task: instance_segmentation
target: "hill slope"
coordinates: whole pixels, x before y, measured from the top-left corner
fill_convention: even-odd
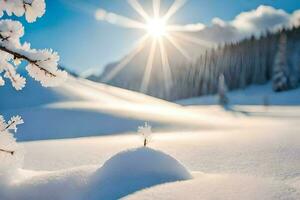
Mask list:
[[[193,125],[199,119],[198,115],[178,105],[141,94],[118,88],[96,83],[82,79],[70,77],[68,81],[59,87],[53,88],[43,88],[35,82],[29,81],[24,91],[16,92],[8,85],[0,90],[1,101],[0,106],[0,112],[7,118],[10,116],[18,114],[24,118],[25,124],[20,126],[17,136],[17,140],[33,140],[89,136],[111,134],[122,133],[135,130],[146,121],[150,122],[154,125],[168,125],[172,124],[181,125]],[[182,120],[187,117],[191,120],[188,121]],[[206,127],[208,123],[204,123]]]

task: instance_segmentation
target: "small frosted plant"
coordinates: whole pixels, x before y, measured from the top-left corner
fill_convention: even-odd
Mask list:
[[[138,133],[140,133],[143,138],[143,146],[146,147],[149,142],[150,136],[152,132],[151,128],[152,130],[152,128],[146,121],[144,125],[145,126],[139,126],[138,129]]]

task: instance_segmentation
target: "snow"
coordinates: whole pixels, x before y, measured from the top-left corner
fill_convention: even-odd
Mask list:
[[[16,177],[14,181],[1,183],[0,194],[0,199],[10,200],[14,200],[18,199],[23,200],[40,200],[38,199],[52,200],[56,199],[61,200],[70,199],[74,200],[80,198],[85,188],[85,184],[88,180],[91,174],[96,169],[93,167],[86,166],[74,169],[63,170],[52,172],[40,172],[24,170],[20,170],[18,173],[19,177]]]
[[[264,199],[268,200],[279,199],[287,199],[296,200],[300,198],[299,183],[300,155],[299,142],[299,119],[274,119],[270,122],[268,118],[264,117],[246,127],[243,125],[235,128],[221,129],[153,133],[152,140],[149,144],[149,148],[154,148],[181,161],[192,173],[193,179],[154,186],[133,194],[128,190],[129,199],[144,199],[148,197],[154,199],[174,199],[174,197],[192,199],[202,196],[206,199]],[[25,142],[21,143],[26,151],[22,174],[20,178],[15,179],[16,183],[9,188],[11,200],[16,194],[22,199],[52,199],[87,199],[85,194],[93,192],[97,195],[101,188],[91,189],[88,185],[90,180],[98,179],[94,175],[101,166],[105,166],[109,159],[127,149],[138,148],[143,145],[137,133],[129,135],[105,136],[84,138]],[[135,159],[132,165],[139,169],[145,164],[141,160]],[[124,169],[129,162],[118,164],[118,168]],[[123,179],[128,183],[132,179]],[[109,171],[116,168],[109,167]],[[118,186],[111,189],[117,190]],[[60,190],[63,184],[64,190]],[[111,177],[114,177],[113,170]],[[248,116],[238,116],[244,118]],[[219,117],[224,118],[224,115]]]
[[[118,133],[124,133],[135,130],[147,120],[155,129],[157,125],[167,126],[176,124],[178,126],[207,126],[211,123],[204,116],[202,117],[192,111],[185,109],[179,105],[129,91],[101,84],[94,83],[90,81],[70,77],[63,85],[53,88],[44,88],[31,81],[23,91],[16,93],[12,88],[7,86],[0,90],[0,95],[5,94],[5,98],[1,99],[0,108],[1,113],[6,117],[18,114],[23,117],[25,124],[21,126],[16,136],[19,141],[81,137],[86,136],[104,135]],[[43,127],[52,127],[47,130]],[[191,119],[186,122],[187,118]]]
[[[85,166],[56,171],[52,172],[48,171],[39,171],[19,170],[16,177],[11,181],[5,181],[1,180],[0,199],[52,199],[97,199],[101,198],[106,199],[116,199],[138,190],[155,185],[167,182],[191,179],[191,175],[178,161],[163,152],[147,148],[138,148],[119,153],[108,160],[102,167],[98,168],[95,166]],[[64,188],[62,192],[62,187]]]
[[[191,176],[187,169],[175,159],[163,152],[144,147],[142,148],[132,149],[127,151],[121,152],[114,156],[104,163],[104,165],[94,173],[91,181],[91,185],[86,199],[118,199],[121,197],[144,188],[163,183],[190,179]]]
[[[165,184],[144,190],[124,198],[124,200],[139,200],[162,199],[174,200],[179,199],[191,200],[198,199],[213,200],[218,199],[227,200],[240,199],[247,200],[262,199],[266,200],[283,199],[296,199],[300,196],[292,193],[291,194],[292,188],[271,179],[263,179],[258,177],[254,177],[242,175],[226,175],[212,174],[208,175],[199,173],[194,175],[197,177],[193,180],[176,183]]]
[[[235,105],[264,105],[264,99],[267,97],[270,105],[300,105],[300,88],[287,91],[277,93],[272,91],[272,85],[273,84],[269,83],[264,85],[255,85],[251,86],[244,90],[237,90],[228,92],[229,103]],[[198,97],[189,99],[179,100],[178,103],[182,105],[218,105],[218,99],[216,95],[210,95],[208,96]]]
[[[4,78],[10,79],[14,88],[20,91],[25,85],[26,76],[21,76],[15,69],[23,59],[29,62],[26,68],[29,75],[44,86],[54,86],[65,80],[67,74],[56,67],[60,56],[52,50],[39,50],[31,49],[28,43],[20,44],[20,38],[24,33],[23,26],[18,22],[7,20],[0,20],[0,50],[0,74],[1,95],[0,112],[0,143],[2,150],[0,154],[0,199],[11,200],[52,200],[115,199],[119,198],[132,199],[223,199],[237,200],[242,199],[262,199],[266,200],[281,199],[300,200],[300,161],[299,156],[300,126],[299,89],[277,94],[271,91],[270,85],[252,87],[244,91],[231,92],[228,94],[231,105],[225,108],[215,106],[215,96],[203,97],[180,101],[181,105],[160,100],[136,93],[71,77],[64,85],[56,88],[41,88],[29,79],[30,88],[25,92],[17,94],[5,82]],[[20,0],[0,1],[0,12],[19,16],[24,15],[28,22],[32,22],[45,13],[45,0]],[[20,142],[18,146],[13,135],[7,131],[24,122],[20,117],[12,117],[8,124],[2,117],[2,112],[5,118],[20,114],[24,119],[25,125],[20,126],[17,138]],[[134,131],[145,121],[149,121],[154,131],[148,125],[140,129],[140,134]],[[151,142],[139,140],[142,133],[146,141],[151,132]],[[211,106],[198,106],[198,104],[210,104]],[[263,104],[269,106],[248,106]]]
[[[234,101],[234,96],[244,104],[249,102],[253,105],[237,105],[226,110],[219,106],[186,105],[182,106],[125,90],[91,82],[81,79],[70,78],[65,84],[56,88],[27,87],[27,92],[18,95],[35,95],[35,100],[19,102],[17,94],[7,93],[16,97],[1,99],[0,110],[6,115],[19,114],[24,118],[25,124],[18,127],[17,139],[24,141],[19,143],[24,150],[24,162],[19,165],[11,181],[0,181],[0,199],[13,200],[29,200],[47,199],[56,200],[67,199],[78,200],[94,198],[104,195],[103,199],[115,199],[118,194],[126,199],[196,199],[200,197],[204,199],[228,199],[232,200],[245,199],[287,199],[295,200],[300,199],[300,159],[299,136],[300,108],[293,99],[299,95],[299,90],[294,90],[283,93],[273,93],[268,89],[272,85],[255,86],[248,89],[229,93],[230,102]],[[139,177],[136,189],[131,189],[134,173],[144,172],[148,169],[160,169],[159,173],[174,172],[171,177],[178,172],[178,168],[171,170],[174,165],[166,164],[168,158],[180,161],[184,167],[180,174],[187,169],[194,179],[165,183],[157,178],[151,185],[146,185],[151,179]],[[147,148],[143,148],[140,133],[136,133],[138,126],[144,125],[144,121],[151,121],[152,128],[151,140]],[[267,106],[254,105],[259,102],[263,93],[271,96],[270,101],[279,104]],[[95,137],[72,138],[91,135]],[[160,130],[162,124],[169,125]],[[33,141],[40,137],[44,141]],[[10,91],[5,85],[4,92]],[[154,159],[164,158],[159,162]],[[162,177],[158,174],[152,178]],[[116,177],[123,178],[118,182]],[[112,189],[112,193],[104,193]],[[178,129],[178,124],[183,125]],[[68,139],[60,138],[73,137]]]
[[[8,181],[15,178],[15,174],[17,170],[23,166],[24,155],[24,151],[22,147],[22,146],[17,145],[13,136],[13,135],[7,132],[0,132],[0,145],[1,149],[8,151],[13,151],[13,157],[11,153],[0,152],[0,158],[1,162],[0,167],[0,179],[6,181]]]
[[[8,180],[12,179],[17,169],[21,168],[23,163],[23,156],[24,154],[21,147],[16,143],[16,140],[13,136],[13,131],[16,132],[17,128],[17,126],[23,123],[23,119],[19,116],[15,116],[11,118],[8,122],[0,115],[0,158],[1,162],[0,167],[0,179],[9,181]]]

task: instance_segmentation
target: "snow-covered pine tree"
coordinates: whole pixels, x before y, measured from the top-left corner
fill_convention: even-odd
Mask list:
[[[4,78],[8,79],[16,90],[20,90],[25,86],[26,82],[24,77],[17,73],[17,69],[23,61],[27,64],[26,70],[32,78],[39,82],[45,87],[58,85],[60,83],[68,76],[66,72],[58,69],[58,62],[59,58],[58,54],[51,49],[47,49],[39,50],[31,48],[29,42],[21,43],[20,39],[24,34],[24,28],[20,22],[8,19],[0,19],[0,86],[2,86],[6,83]],[[11,158],[7,158],[7,155],[15,155],[15,151],[17,147],[15,140],[12,134],[12,130],[16,131],[17,125],[22,124],[23,120],[18,116],[12,117],[7,123],[0,114],[0,178],[9,169],[11,169],[13,164],[19,161],[19,156],[11,156]],[[8,16],[15,15],[19,17],[24,15],[27,22],[33,22],[45,13],[45,0],[0,0],[0,18],[6,13]]]
[[[229,100],[226,94],[227,92],[227,86],[225,80],[225,78],[223,74],[222,73],[219,77],[218,82],[218,96],[219,104],[223,106],[227,105],[229,101]]]
[[[285,34],[282,34],[280,37],[279,41],[278,48],[273,68],[273,74],[272,78],[273,86],[273,90],[277,92],[283,91],[289,89],[289,78],[288,72],[289,74],[289,68],[287,62],[286,52],[287,44],[287,38]]]

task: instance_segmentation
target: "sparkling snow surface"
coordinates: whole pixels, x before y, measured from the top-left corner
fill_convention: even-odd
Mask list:
[[[28,114],[24,121],[29,124],[25,131],[20,134],[28,134],[24,140],[34,140],[39,137],[45,140],[37,141],[21,142],[25,152],[23,169],[19,170],[14,179],[9,182],[0,181],[0,199],[15,200],[64,199],[86,199],[86,195],[91,194],[100,196],[104,194],[96,187],[102,183],[91,185],[96,178],[97,173],[108,159],[120,152],[142,146],[143,142],[140,136],[126,127],[128,123],[122,119],[137,120],[136,124],[143,125],[143,121],[148,120],[158,124],[169,123],[164,129],[155,129],[149,147],[162,152],[173,157],[189,169],[194,179],[161,184],[142,189],[134,193],[129,189],[123,193],[125,199],[206,199],[211,200],[220,199],[237,200],[244,199],[248,200],[257,199],[271,200],[282,199],[300,200],[300,108],[295,102],[288,105],[263,106],[250,104],[230,107],[226,110],[218,106],[204,106],[190,105],[200,102],[189,102],[189,106],[181,106],[116,88],[86,82],[82,80],[73,88],[68,84],[62,88],[71,87],[61,93],[69,97],[65,101],[58,93],[59,88],[54,92],[62,99],[58,101],[48,102],[46,106],[41,103],[35,106],[23,107],[19,105],[18,109],[5,109],[0,111],[8,114],[21,111]],[[64,138],[71,132],[62,137],[58,134],[54,125],[42,127],[32,137],[30,130],[36,129],[30,121],[35,112],[29,112],[34,109],[44,117],[49,116],[42,109],[54,109],[72,110],[80,108],[83,112],[96,112],[94,117],[99,115],[103,121],[98,119],[89,123],[89,127],[83,126],[79,135],[101,135],[104,131],[119,125],[125,129],[112,133],[115,135],[67,139],[46,140],[48,138]],[[275,98],[292,98],[299,94],[300,90],[296,90],[286,93],[272,94],[272,101],[282,101]],[[80,121],[70,122],[61,127],[60,132],[72,130]],[[49,121],[60,116],[60,122],[65,119],[64,113],[69,113],[64,111],[58,115],[50,115]],[[105,120],[111,115],[119,119],[109,126]],[[90,127],[97,127],[98,133],[89,134]],[[93,100],[87,98],[86,92],[96,96]],[[134,165],[129,158],[123,165]],[[140,170],[146,166],[136,164],[136,170]],[[176,128],[179,122],[188,128]],[[80,99],[74,98],[80,93],[85,93]],[[268,86],[256,86],[258,91]],[[95,100],[102,105],[89,104]],[[52,128],[54,136],[49,136]],[[108,195],[105,199],[115,199]],[[18,127],[20,131],[26,125]],[[256,98],[253,92],[251,98]],[[126,184],[126,178],[121,183]],[[122,177],[129,177],[125,173]],[[47,136],[42,136],[45,131]],[[152,165],[156,165],[154,159]],[[167,168],[163,167],[162,172]]]

